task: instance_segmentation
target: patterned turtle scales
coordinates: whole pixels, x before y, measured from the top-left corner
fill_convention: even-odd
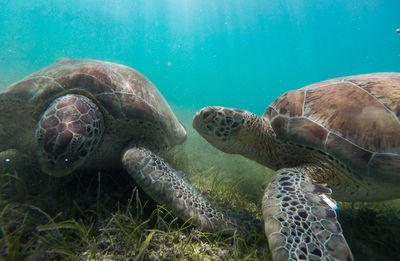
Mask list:
[[[210,143],[224,152],[242,155],[276,171],[266,188],[263,200],[263,210],[266,234],[274,261],[293,260],[352,260],[353,258],[337,220],[335,199],[342,201],[371,201],[400,198],[400,122],[398,117],[400,110],[400,73],[376,73],[339,78],[321,82],[288,92],[277,98],[266,110],[261,118],[251,112],[221,107],[206,107],[196,113],[193,122],[194,128]]]
[[[179,217],[185,220],[191,219],[193,224],[206,231],[247,232],[261,223],[246,214],[238,213],[214,206],[205,196],[192,186],[188,179],[165,162],[156,154],[165,151],[186,140],[186,131],[176,117],[163,97],[157,89],[146,77],[129,67],[113,63],[91,60],[74,60],[64,59],[35,73],[9,87],[0,93],[0,151],[5,155],[14,155],[19,152],[36,164],[46,173],[53,176],[62,176],[67,175],[80,168],[114,168],[118,169],[122,166],[153,199],[169,208]]]

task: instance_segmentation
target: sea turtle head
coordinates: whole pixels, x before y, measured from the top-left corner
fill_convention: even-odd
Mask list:
[[[231,154],[239,154],[256,161],[266,166],[271,166],[276,160],[275,152],[277,149],[277,144],[273,134],[269,127],[269,122],[248,111],[221,107],[205,107],[196,113],[193,120],[193,126],[203,138],[207,140],[210,144],[224,152]]]
[[[102,117],[101,113],[96,104],[86,97],[81,95],[71,94],[67,94],[56,99],[50,104],[42,115],[36,127],[35,135],[38,146],[38,156],[41,167],[44,172],[53,176],[63,176],[69,174],[76,169],[84,164],[87,159],[98,146],[102,137],[103,130]]]
[[[227,153],[238,153],[235,151],[240,139],[239,134],[245,123],[247,115],[247,111],[214,106],[206,107],[198,111],[195,115],[193,121],[193,126],[203,138],[205,138],[209,143]]]

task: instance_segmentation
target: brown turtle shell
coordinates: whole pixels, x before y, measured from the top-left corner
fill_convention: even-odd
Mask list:
[[[327,153],[337,159],[355,172],[364,175],[388,175],[394,177],[400,173],[400,73],[374,73],[333,79],[310,85],[297,90],[287,92],[275,100],[262,116],[269,120],[278,138],[283,139],[295,144],[313,148]]]
[[[1,94],[3,99],[17,98],[30,104],[34,104],[33,118],[38,118],[54,99],[67,93],[78,93],[88,96],[94,100],[107,116],[106,128],[112,126],[120,132],[124,131],[132,133],[137,129],[151,128],[153,131],[142,131],[150,136],[159,135],[166,136],[161,139],[155,139],[155,136],[148,139],[163,140],[170,146],[180,142],[186,137],[186,132],[159,91],[147,78],[137,71],[129,67],[109,62],[81,59],[62,59],[56,63],[33,74],[5,89]]]

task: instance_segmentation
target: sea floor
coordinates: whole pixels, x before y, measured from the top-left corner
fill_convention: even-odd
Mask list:
[[[271,260],[265,236],[261,234],[225,236],[220,234],[203,233],[180,220],[150,199],[123,170],[83,170],[63,178],[51,178],[31,168],[3,173],[0,177],[0,259],[17,260],[190,260]],[[183,171],[196,186],[218,204],[247,211],[261,219],[261,197],[272,171],[239,156],[227,155],[211,147],[191,128],[191,116],[194,112],[178,111],[178,116],[188,130],[188,138],[185,144],[178,146],[163,157],[177,169]],[[340,203],[339,217],[344,233],[353,252],[356,260],[400,260],[400,200],[375,203]]]

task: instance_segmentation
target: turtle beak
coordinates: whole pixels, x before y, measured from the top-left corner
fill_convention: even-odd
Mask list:
[[[49,162],[41,161],[41,167],[42,171],[50,176],[59,177],[61,177],[69,175],[72,171],[72,169],[70,168],[54,168],[54,166]]]
[[[200,134],[204,137],[204,135],[208,136],[213,134],[213,130],[207,128],[207,124],[213,120],[216,114],[214,107],[206,107],[202,109],[198,111],[197,111],[193,119],[192,124],[193,128]]]

